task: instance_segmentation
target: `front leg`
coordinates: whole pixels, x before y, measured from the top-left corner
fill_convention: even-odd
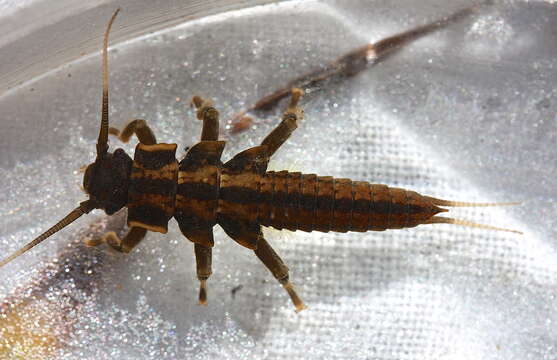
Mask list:
[[[123,239],[120,239],[116,233],[112,231],[107,233],[100,239],[91,240],[84,242],[88,246],[98,246],[104,242],[111,246],[110,247],[119,252],[125,253],[129,253],[134,247],[138,245],[141,240],[145,237],[147,230],[143,228],[139,227],[131,227],[127,234],[125,235]]]
[[[262,141],[261,145],[267,146],[268,154],[269,157],[273,155],[278,149],[291,135],[297,127],[297,121],[303,119],[303,110],[298,104],[300,99],[304,91],[298,88],[293,88],[290,102],[282,117],[282,122]]]
[[[130,139],[133,134],[136,134],[140,142],[145,145],[152,145],[156,144],[156,139],[154,134],[147,124],[145,120],[141,119],[135,119],[128,122],[128,123],[121,132],[117,129],[113,127],[109,127],[109,134],[113,135],[118,137],[122,142],[127,143]]]

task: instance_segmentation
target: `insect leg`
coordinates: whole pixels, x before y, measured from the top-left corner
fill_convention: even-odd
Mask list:
[[[266,145],[268,150],[268,157],[272,156],[278,149],[290,136],[297,127],[297,122],[303,118],[303,111],[299,105],[298,107],[299,100],[303,94],[303,90],[295,88],[291,91],[292,93],[290,102],[283,115],[282,122],[262,141],[261,145]]]
[[[192,104],[196,107],[197,111],[197,118],[203,121],[203,126],[201,138],[202,141],[208,141],[206,140],[214,141],[218,140],[219,128],[219,114],[217,110],[213,107],[213,102],[210,100],[202,98],[198,96],[194,96],[192,100]]]
[[[207,305],[207,288],[206,283],[208,279],[212,273],[212,248],[210,247],[195,243],[194,248],[196,259],[196,264],[197,276],[200,282],[199,303],[201,305]]]
[[[145,237],[147,230],[143,228],[139,227],[131,227],[127,234],[125,235],[123,239],[120,239],[116,233],[111,231],[107,233],[103,236],[101,241],[95,241],[95,240],[86,242],[86,245],[91,246],[95,246],[99,245],[103,242],[105,242],[117,251],[124,253],[128,253]]]
[[[271,272],[276,279],[280,282],[287,292],[296,308],[296,313],[306,308],[305,305],[296,292],[289,280],[289,270],[277,253],[273,249],[270,245],[264,238],[260,238],[257,247],[254,251],[256,255]]]
[[[123,142],[126,143],[130,140],[131,136],[135,133],[141,143],[147,145],[152,145],[156,144],[156,139],[154,134],[147,124],[145,120],[141,119],[135,119],[128,122],[128,123],[121,132],[117,129],[113,127],[109,127],[109,134],[116,136]]]
[[[201,237],[212,246],[208,246],[195,242],[194,247],[196,262],[197,277],[200,282],[199,301],[199,305],[207,305],[207,281],[212,273],[212,251],[213,235],[211,227],[201,231]],[[192,99],[192,104],[197,108],[197,118],[203,121],[203,126],[201,138],[202,141],[214,141],[218,140],[219,128],[219,112],[214,108],[211,100],[205,99],[195,95]]]

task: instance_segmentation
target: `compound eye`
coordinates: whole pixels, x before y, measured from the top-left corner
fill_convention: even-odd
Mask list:
[[[88,195],[89,193],[90,195],[90,187],[93,174],[93,167],[94,163],[88,165],[85,171],[83,181],[83,186]]]

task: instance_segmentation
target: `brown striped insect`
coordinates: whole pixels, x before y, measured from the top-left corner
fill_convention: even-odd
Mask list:
[[[0,267],[19,256],[93,209],[103,209],[109,216],[127,206],[129,232],[121,239],[114,233],[107,233],[102,239],[117,251],[128,253],[143,239],[148,231],[166,233],[169,220],[175,218],[183,235],[194,243],[198,278],[200,282],[199,303],[207,304],[207,280],[212,274],[213,227],[218,223],[235,242],[252,250],[286,290],[298,311],[305,307],[290,281],[288,268],[264,237],[261,230],[262,226],[293,230],[330,232],[361,232],[414,227],[421,224],[443,223],[458,224],[494,230],[513,231],[440,216],[436,214],[448,211],[441,206],[488,206],[501,204],[483,204],[448,201],[421,195],[412,191],[359,181],[285,171],[266,171],[269,160],[291,135],[303,117],[303,111],[299,104],[303,91],[297,88],[288,90],[290,100],[279,124],[259,145],[246,150],[224,163],[220,159],[226,142],[219,140],[219,114],[210,101],[195,95],[192,101],[197,110],[197,118],[202,121],[201,141],[189,149],[183,161],[176,160],[176,144],[157,143],[155,136],[143,119],[132,120],[121,132],[109,126],[108,101],[108,37],[118,9],[110,20],[104,35],[102,110],[96,160],[87,167],[84,175],[83,186],[89,197],[59,222],[25,246],[0,262]],[[135,134],[139,140],[133,159],[120,148],[111,153],[108,144],[109,133],[126,142]],[[100,241],[88,243],[97,246]]]

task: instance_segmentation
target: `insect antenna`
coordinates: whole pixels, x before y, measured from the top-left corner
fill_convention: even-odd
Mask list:
[[[519,234],[523,234],[522,232],[515,230],[497,227],[483,224],[475,223],[470,221],[439,216],[434,216],[424,223],[443,223],[460,225],[470,227],[492,230],[510,232]],[[427,196],[423,196],[433,204],[438,206],[453,207],[480,207],[503,206],[511,206],[520,204],[520,202],[485,203],[466,202],[452,201],[435,198]]]
[[[88,213],[95,208],[93,203],[90,199],[85,201],[79,204],[79,206],[67,215],[61,220],[42,234],[0,262],[0,268],[19,256],[23,254],[46,239],[70,224],[76,220],[83,215]]]
[[[118,8],[111,17],[104,35],[104,39],[102,59],[103,63],[103,87],[102,96],[101,125],[97,145],[97,159],[102,159],[106,154],[108,150],[108,125],[109,121],[108,106],[108,41],[110,31],[113,23],[120,9]],[[51,236],[64,228],[76,220],[83,215],[88,213],[97,207],[94,200],[87,200],[80,203],[78,207],[72,211],[57,223],[35,239],[0,262],[0,267],[5,265]]]
[[[103,87],[102,98],[101,121],[101,125],[98,139],[96,147],[97,147],[97,158],[102,158],[107,153],[108,149],[109,119],[109,115],[108,110],[109,100],[108,96],[109,88],[108,63],[108,42],[110,30],[115,19],[121,8],[118,8],[111,17],[104,35],[103,52],[102,56],[103,66]]]

